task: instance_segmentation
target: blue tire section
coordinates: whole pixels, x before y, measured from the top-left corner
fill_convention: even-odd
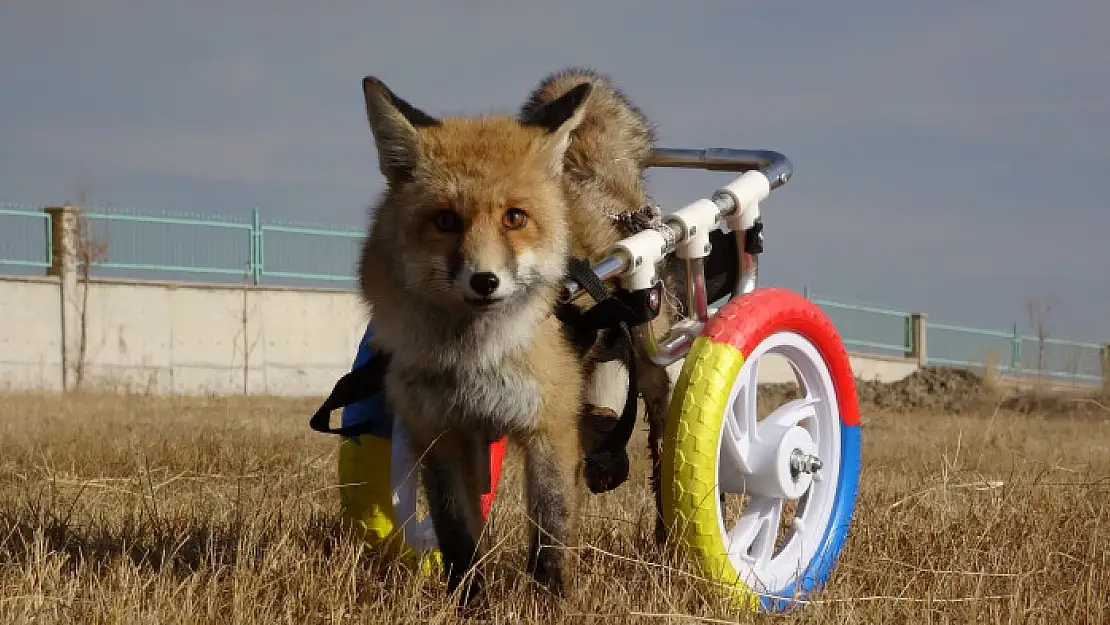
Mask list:
[[[821,544],[803,576],[788,586],[769,593],[775,597],[761,597],[761,609],[770,612],[782,612],[788,610],[793,603],[791,597],[804,598],[818,592],[827,581],[834,569],[849,532],[857,499],[861,465],[861,434],[859,425],[846,425],[842,423],[840,428],[841,440],[839,479],[828,526],[821,540]]]

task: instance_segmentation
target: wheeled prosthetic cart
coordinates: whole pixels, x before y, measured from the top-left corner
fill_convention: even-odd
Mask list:
[[[778,610],[817,591],[831,574],[846,539],[856,499],[860,465],[859,405],[848,355],[833,324],[817,306],[791,290],[758,287],[758,261],[763,249],[761,205],[771,192],[791,180],[792,164],[776,152],[728,149],[693,150],[657,148],[651,166],[737,172],[741,174],[710,196],[663,215],[660,222],[618,242],[592,270],[602,280],[618,278],[624,291],[659,291],[657,269],[669,254],[682,261],[686,317],[664,339],[656,341],[650,321],[632,329],[639,351],[657,364],[670,365],[684,359],[674,389],[663,442],[663,513],[666,524],[688,553],[729,592],[755,610]],[[344,515],[363,529],[368,541],[390,540],[403,554],[436,556],[436,541],[430,518],[421,521],[416,513],[417,472],[400,423],[392,419],[380,393],[344,408],[342,426],[371,423],[365,434],[341,440],[338,466]],[[774,354],[788,361],[798,385],[798,397],[757,419],[757,376],[760,359]],[[505,440],[490,445],[490,489],[481,502],[483,516],[488,514],[499,480]],[[737,519],[726,521],[726,495],[740,494],[746,499]],[[572,300],[582,294],[581,284],[568,280],[565,295]],[[364,339],[356,357],[355,368],[372,357]],[[793,509],[793,519],[783,526],[784,505]]]

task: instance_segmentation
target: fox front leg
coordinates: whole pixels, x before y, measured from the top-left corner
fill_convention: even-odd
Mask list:
[[[534,525],[530,533],[527,570],[539,584],[558,597],[564,597],[568,559],[566,550],[577,529],[577,513],[579,505],[578,472],[580,465],[580,448],[572,421],[568,418],[569,427],[547,427],[527,437],[524,442],[526,489],[529,515]]]
[[[423,477],[433,524],[443,561],[448,593],[453,593],[464,583],[460,596],[460,607],[469,608],[483,590],[484,580],[481,572],[473,566],[479,556],[482,523],[480,509],[480,491],[479,476],[486,475],[481,469],[482,454],[481,442],[475,437],[463,433],[448,431],[429,442],[423,463]]]

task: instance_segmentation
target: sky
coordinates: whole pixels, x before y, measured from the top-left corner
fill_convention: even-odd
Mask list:
[[[1053,301],[1049,325],[1055,335],[1110,342],[1110,201],[1103,185],[1110,174],[1110,5],[1102,0],[1057,2],[935,0],[931,2],[664,2],[660,0],[387,2],[331,0],[314,5],[276,0],[239,0],[234,3],[0,0],[0,200],[38,205],[72,201],[83,186],[91,203],[241,215],[257,205],[268,218],[359,227],[382,186],[361,92],[361,78],[375,74],[406,100],[434,115],[513,111],[546,73],[571,65],[590,66],[611,76],[659,128],[660,147],[774,149],[794,162],[794,179],[765,202],[766,247],[761,280],[842,301],[928,313],[930,321],[1001,328],[1027,325],[1025,302],[1033,297]],[[729,177],[717,172],[652,170],[648,189],[666,212],[710,194]]]

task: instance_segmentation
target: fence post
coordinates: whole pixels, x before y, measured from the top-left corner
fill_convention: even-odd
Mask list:
[[[263,263],[262,255],[263,251],[263,234],[260,221],[260,215],[257,205],[252,212],[251,243],[250,249],[251,259],[251,270],[253,285],[259,285],[262,279]]]
[[[1021,373],[1022,347],[1022,339],[1016,323],[1013,324],[1013,334],[1011,354],[1011,373],[1015,376],[1019,376]]]
[[[910,320],[910,344],[911,348],[908,357],[915,358],[919,367],[925,367],[928,362],[927,337],[927,314],[922,312],[911,313]]]
[[[76,206],[65,205],[43,208],[51,216],[51,265],[47,270],[47,275],[59,277],[60,307],[61,386],[64,391],[70,391],[73,385],[73,377],[71,371],[78,356],[78,347],[74,342],[79,340],[80,326],[80,312],[77,308],[77,246],[78,210]]]
[[[1110,393],[1110,344],[1104,344],[1101,351],[1101,371],[1103,383],[1103,388],[1105,392]]]

